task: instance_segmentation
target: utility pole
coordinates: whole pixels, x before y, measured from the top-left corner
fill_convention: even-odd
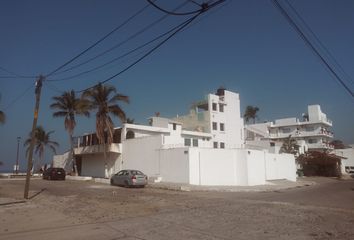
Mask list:
[[[30,182],[31,168],[32,170],[33,161],[32,163],[33,152],[35,141],[35,130],[37,126],[37,122],[39,109],[40,100],[42,84],[45,78],[45,77],[41,75],[37,78],[35,92],[36,96],[36,100],[34,112],[34,116],[32,128],[31,137],[31,141],[29,150],[29,154],[27,166],[26,183],[25,181],[24,198],[28,200],[28,195]]]
[[[16,161],[15,170],[15,174],[18,174],[19,166],[19,145],[21,138],[22,137],[17,137],[17,154]]]

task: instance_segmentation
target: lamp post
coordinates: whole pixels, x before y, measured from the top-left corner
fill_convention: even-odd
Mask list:
[[[19,166],[19,145],[21,138],[22,137],[17,137],[17,153],[16,162],[15,169],[15,173],[18,174]]]

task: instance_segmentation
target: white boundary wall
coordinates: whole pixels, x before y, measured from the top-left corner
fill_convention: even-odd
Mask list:
[[[155,136],[151,137],[135,139],[130,139],[123,142],[122,169],[138,169],[142,171],[150,177],[162,177],[162,181],[168,182],[187,183],[197,185],[232,185],[249,186],[266,184],[266,180],[287,179],[296,182],[296,169],[294,156],[289,154],[272,154],[265,151],[242,149],[224,149],[190,148],[186,147],[166,149],[161,149],[162,143],[162,136]]]

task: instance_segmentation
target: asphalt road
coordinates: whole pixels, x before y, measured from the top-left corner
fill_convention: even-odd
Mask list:
[[[354,180],[341,180],[322,178],[314,178],[316,185],[298,188],[268,192],[185,192],[165,190],[151,188],[139,189],[128,189],[90,182],[68,181],[44,181],[39,179],[31,181],[31,190],[30,195],[35,197],[23,203],[1,205],[1,203],[22,200],[24,180],[0,180],[0,239],[121,239],[125,240],[138,239],[296,239],[354,239]]]

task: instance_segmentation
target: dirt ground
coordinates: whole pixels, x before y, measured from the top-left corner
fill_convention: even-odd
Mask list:
[[[341,180],[325,178],[313,178],[317,184],[305,187],[282,190],[262,192],[186,192],[158,189],[149,187],[142,189],[136,189],[124,188],[91,182],[73,181],[48,181],[37,179],[31,180],[30,193],[31,199],[24,202],[14,203],[18,201],[23,201],[24,180],[0,180],[0,239],[79,239],[322,239],[354,239],[354,180]]]

